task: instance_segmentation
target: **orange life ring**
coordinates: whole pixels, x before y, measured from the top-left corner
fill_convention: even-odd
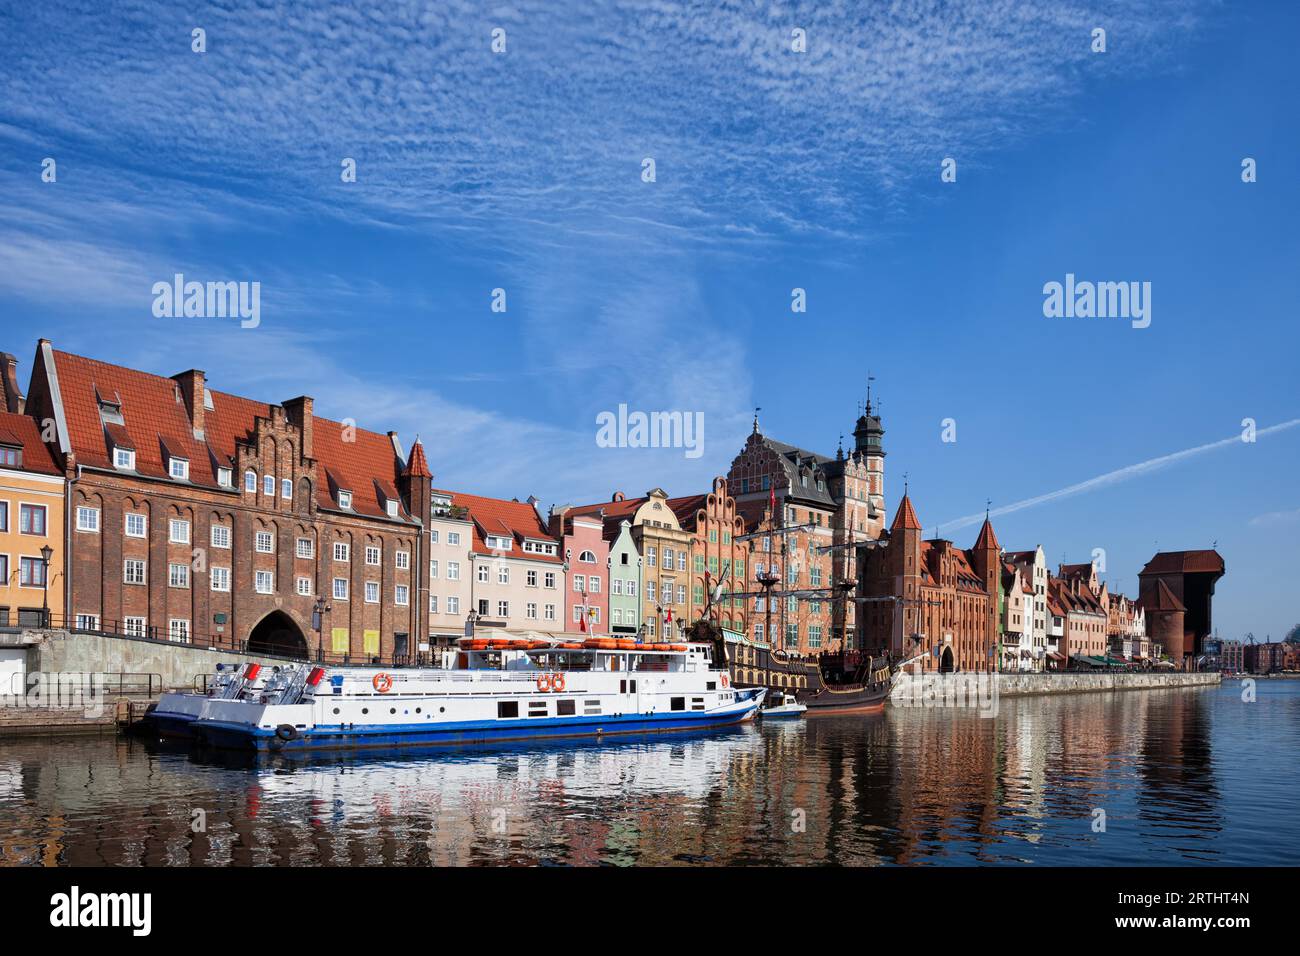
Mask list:
[[[725,673],[721,675],[721,684],[723,688],[728,687],[729,683],[728,677]]]
[[[391,689],[393,685],[393,679],[389,674],[380,672],[373,676],[372,683],[375,690],[380,693],[388,693]]]
[[[546,692],[551,690],[551,675],[544,673],[537,678],[537,687],[539,691]]]
[[[562,673],[556,673],[551,676],[551,690],[555,692],[563,692],[566,686],[565,675]]]

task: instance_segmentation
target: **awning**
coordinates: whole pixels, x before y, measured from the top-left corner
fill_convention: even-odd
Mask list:
[[[1060,661],[1064,661],[1065,657],[1059,653],[1054,651],[1048,651],[1046,655],[1049,659]]]

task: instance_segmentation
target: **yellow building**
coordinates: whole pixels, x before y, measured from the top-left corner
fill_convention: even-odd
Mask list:
[[[0,410],[0,627],[41,626],[47,609],[54,624],[62,624],[64,611],[65,479],[48,447],[42,441],[38,422],[20,413]]]

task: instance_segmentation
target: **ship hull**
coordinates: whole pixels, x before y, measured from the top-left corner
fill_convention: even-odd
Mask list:
[[[807,705],[806,717],[879,711],[885,707],[892,687],[892,680],[886,679],[865,683],[828,681],[817,662],[790,659],[765,647],[753,644],[738,646],[728,641],[727,660],[733,683],[739,687],[761,687],[793,694],[798,702]]]

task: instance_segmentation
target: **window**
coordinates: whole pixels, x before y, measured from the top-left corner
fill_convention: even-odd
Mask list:
[[[333,579],[333,591],[332,589],[333,598],[337,600],[348,600],[348,580],[345,578],[336,578]]]
[[[480,599],[478,602],[478,613],[480,617],[485,617],[489,615],[489,601],[485,599]]]
[[[488,583],[489,579],[489,570],[486,564],[481,564],[476,566],[476,577],[478,583]]]
[[[352,507],[352,492],[339,490],[338,495],[338,503],[340,508],[350,510]]]
[[[124,631],[128,636],[143,637],[146,635],[147,627],[147,618],[138,616],[129,616],[124,618]]]
[[[0,580],[8,583],[10,576],[8,555],[0,554]],[[7,618],[0,616],[0,626],[4,626],[8,624]],[[0,608],[0,615],[7,615],[9,609],[5,608]]]
[[[183,458],[169,457],[169,473],[172,478],[182,480],[188,480],[189,476],[189,461]]]
[[[268,475],[264,475],[262,481],[262,491],[265,496],[274,496],[275,492],[275,480],[273,476]]]
[[[629,579],[626,583],[626,594],[630,597],[635,597],[637,593],[637,581],[633,579]]]
[[[169,586],[173,588],[189,588],[189,566],[185,564],[173,563],[169,565]]]
[[[601,593],[601,579],[595,575],[591,575],[588,580],[588,586],[590,594],[597,594]]]
[[[379,582],[367,581],[364,586],[364,598],[366,603],[379,603]]]
[[[218,592],[230,592],[230,568],[213,566],[210,570],[210,590]]]
[[[670,697],[670,709],[673,711],[683,711],[686,709],[685,704],[685,697]]]
[[[4,445],[0,445],[0,467],[17,468],[21,468],[22,464],[22,449],[19,447]]]
[[[460,532],[453,532],[449,531],[447,537],[447,544],[450,546],[458,546],[460,543]]]
[[[182,519],[170,519],[169,524],[169,540],[173,543],[187,544],[190,543],[190,521]]]
[[[679,584],[676,589],[677,597],[677,603],[682,604],[686,604],[686,588],[684,584]]]
[[[255,589],[257,593],[266,594],[273,593],[274,587],[274,572],[259,570],[255,572]]]
[[[611,581],[611,590],[614,595],[622,595],[623,591],[622,587],[623,583],[622,579],[614,578]]]
[[[169,619],[168,634],[171,641],[182,643],[190,643],[190,621],[183,619]]]
[[[281,497],[286,500],[291,500],[293,496],[293,483],[291,479],[285,478],[280,481],[281,489]]]
[[[500,565],[497,570],[498,583],[504,585],[508,585],[510,581],[510,570],[508,566]]]
[[[89,614],[78,614],[76,617],[76,628],[80,630],[97,630],[99,626],[99,619],[97,615]]]
[[[556,712],[557,716],[572,716],[576,714],[576,701],[572,699],[562,699],[556,701]]]
[[[544,607],[544,619],[547,621],[556,621],[556,606],[553,604],[546,604]]]
[[[488,548],[498,551],[510,551],[512,547],[512,539],[506,536],[494,535],[489,535],[485,537],[485,542]]]
[[[617,625],[622,625],[622,610],[617,608],[612,610],[612,624]]]
[[[245,474],[244,488],[247,493],[255,493],[257,485],[256,476],[255,472],[249,469]]]
[[[409,602],[409,590],[408,585],[395,585],[394,601],[397,606],[407,606]]]
[[[446,611],[450,614],[459,614],[459,597],[448,597],[446,604]]]
[[[76,526],[78,531],[97,533],[99,530],[99,525],[100,513],[99,509],[83,506],[78,506],[76,514]]]
[[[529,587],[537,587],[538,582],[537,571],[532,569],[526,570],[526,585]]]
[[[538,615],[537,604],[534,602],[528,602],[526,605],[526,618],[532,620],[536,620]]]
[[[386,512],[388,516],[394,518],[399,517],[399,505],[397,501],[393,500],[386,500]]]
[[[232,469],[225,467],[218,467],[217,472],[217,480],[219,485],[229,488],[233,486],[233,476]]]
[[[126,470],[135,470],[135,454],[134,450],[114,447],[114,466],[119,469]]]
[[[579,557],[579,561],[592,564],[596,563],[596,558],[593,552],[589,550],[583,550]]]
[[[549,589],[554,589],[556,586],[556,576],[554,572],[546,572],[544,575],[544,586]]]
[[[648,581],[646,584],[646,597],[649,602],[654,602],[656,598],[656,585],[654,581]]]
[[[429,595],[429,613],[434,614],[438,613],[438,595]]]
[[[429,573],[431,579],[437,579],[439,574],[439,562],[436,560],[430,560],[429,566],[430,570]]]
[[[230,528],[223,525],[215,524],[210,527],[210,541],[211,547],[219,549],[230,549]]]
[[[375,546],[367,546],[365,550],[365,564],[372,566],[378,566],[381,561],[381,552],[379,547]]]
[[[296,577],[296,593],[299,595],[310,596],[313,592],[312,585],[312,581],[310,577],[302,576]]]
[[[518,718],[518,702],[514,701],[498,701],[498,719]]]
[[[295,553],[298,558],[309,559],[314,556],[314,541],[310,538],[305,538],[299,537],[296,541]]]
[[[399,570],[405,570],[409,569],[410,561],[410,552],[402,550],[395,553],[396,568]]]
[[[26,535],[45,536],[47,527],[47,511],[44,505],[20,504],[20,533]]]
[[[657,552],[654,546],[647,547],[647,562],[648,566],[653,567],[657,566]]]
[[[349,545],[344,542],[335,542],[333,545],[333,560],[337,562],[349,562]]]
[[[499,600],[497,606],[497,613],[500,618],[507,618],[509,615],[509,602],[505,600]]]
[[[0,532],[9,532],[9,519],[8,502],[4,501],[0,501]]]
[[[21,557],[20,562],[20,585],[26,587],[44,587],[46,582],[46,567],[43,559],[35,557]]]
[[[672,548],[665,547],[663,550],[663,568],[671,570],[674,566],[674,552]]]
[[[126,559],[124,563],[124,575],[123,580],[125,584],[144,585],[146,582],[146,566],[144,560],[138,559]]]
[[[260,531],[256,533],[255,548],[258,553],[272,553],[274,540],[271,532],[265,531]]]
[[[460,580],[459,569],[459,562],[453,562],[449,561],[447,564],[447,580]]]
[[[585,591],[586,579],[584,575],[574,575],[573,580],[573,591],[576,593],[582,593]]]
[[[439,532],[436,528],[429,531],[430,537],[430,543],[435,544],[439,542]]]

